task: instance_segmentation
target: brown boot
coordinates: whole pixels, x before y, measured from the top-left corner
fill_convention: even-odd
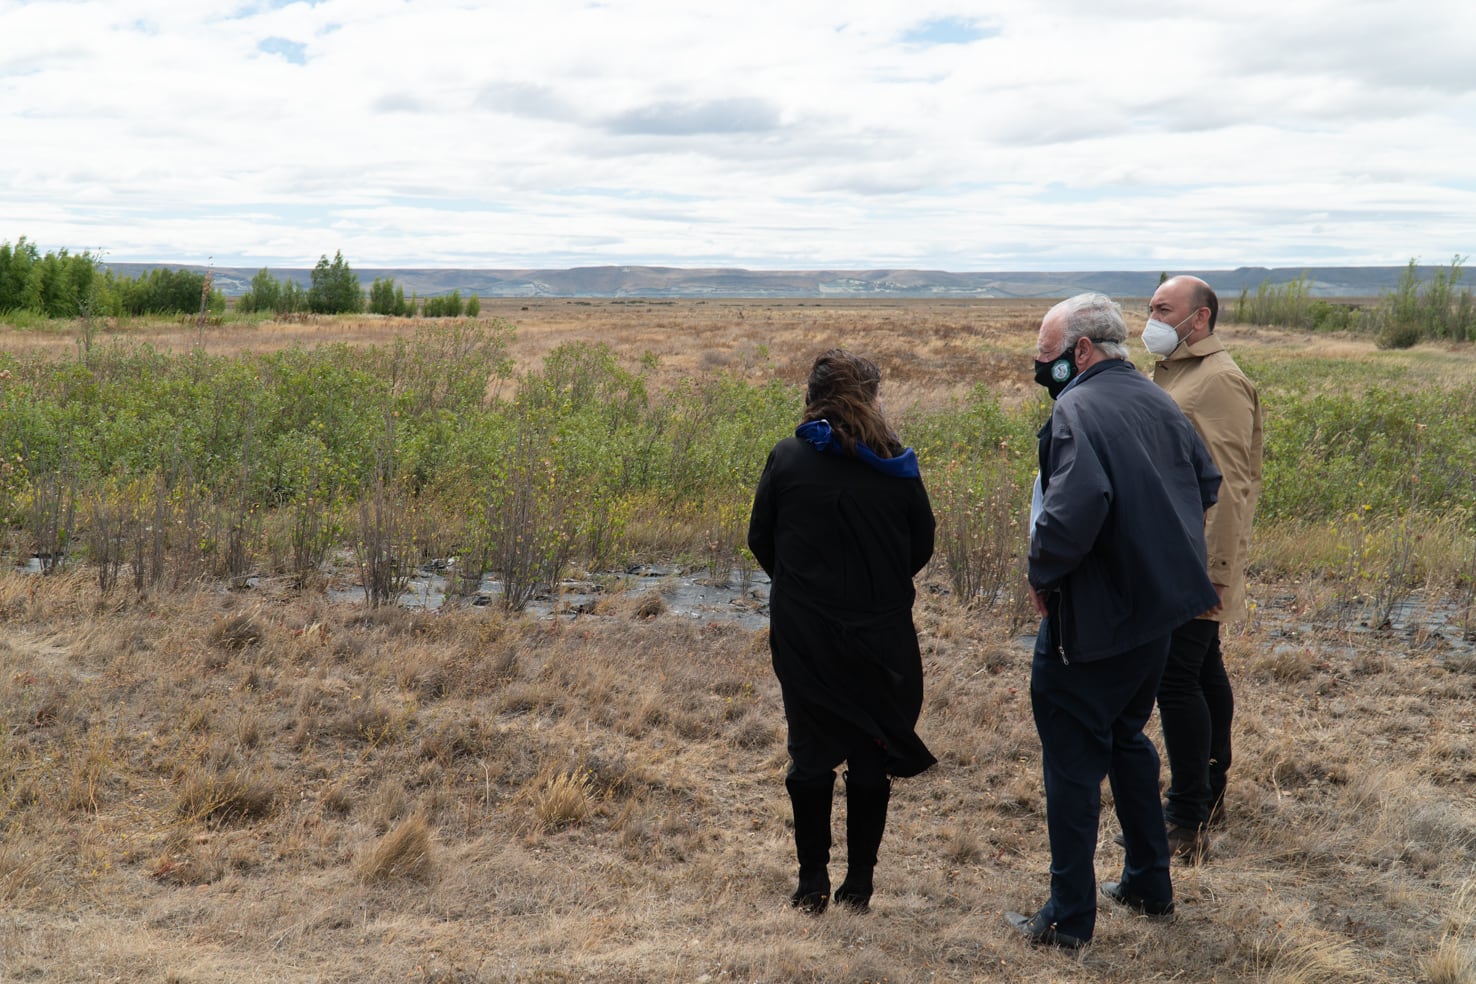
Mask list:
[[[1171,858],[1183,858],[1193,865],[1208,859],[1209,847],[1209,838],[1203,828],[1192,828],[1169,823],[1167,827],[1167,839]]]

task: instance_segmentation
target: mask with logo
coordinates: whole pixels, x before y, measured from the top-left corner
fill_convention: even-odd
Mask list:
[[[1154,319],[1148,320],[1141,337],[1144,345],[1148,352],[1161,360],[1173,354],[1183,342],[1177,331],[1195,316],[1192,314],[1177,326],[1171,326],[1164,322]]]
[[[1035,379],[1037,383],[1046,388],[1051,398],[1056,399],[1072,379],[1078,374],[1072,354],[1068,351],[1055,359],[1047,361],[1035,360]]]

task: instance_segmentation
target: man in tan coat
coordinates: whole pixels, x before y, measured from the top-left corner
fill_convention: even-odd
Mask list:
[[[1206,512],[1205,527],[1209,576],[1220,596],[1220,605],[1175,630],[1157,698],[1164,743],[1170,766],[1170,783],[1164,808],[1170,849],[1174,854],[1200,860],[1207,849],[1206,828],[1221,818],[1231,752],[1232,690],[1221,654],[1219,622],[1243,617],[1245,578],[1253,516],[1262,481],[1262,417],[1256,390],[1214,333],[1219,301],[1210,286],[1196,277],[1180,276],[1163,281],[1153,296],[1142,340],[1157,360],[1152,377],[1175,401],[1193,424],[1223,476],[1218,503]]]

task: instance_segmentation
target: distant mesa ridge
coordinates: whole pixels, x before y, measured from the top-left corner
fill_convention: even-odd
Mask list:
[[[458,291],[464,296],[606,298],[788,297],[1057,298],[1095,290],[1117,297],[1149,297],[1162,276],[1159,271],[1032,272],[1028,271],[968,272],[904,269],[795,271],[614,265],[557,269],[479,269],[357,268],[353,270],[366,290],[376,278],[390,278],[407,293],[429,298]],[[1169,274],[1190,273],[1207,280],[1225,301],[1237,297],[1243,288],[1254,292],[1262,283],[1281,284],[1306,276],[1308,294],[1324,297],[1371,297],[1395,288],[1406,266],[1380,267],[1243,267],[1233,270],[1169,270]],[[245,293],[260,267],[213,267],[213,283],[228,297]],[[203,264],[107,263],[115,273],[136,277],[159,267],[204,272]],[[274,277],[309,286],[311,268],[268,268]],[[1437,267],[1417,267],[1422,279],[1428,279]]]

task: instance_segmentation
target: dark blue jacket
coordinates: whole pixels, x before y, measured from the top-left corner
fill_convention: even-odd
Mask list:
[[[1042,511],[1033,528],[1029,556],[1029,581],[1047,600],[1053,649],[1067,661],[1089,661],[1109,657],[1170,634],[1179,625],[1215,607],[1219,598],[1206,573],[1204,511],[1216,502],[1221,477],[1195,430],[1171,398],[1124,360],[1106,360],[1091,367],[1060,394],[1041,440]]]

